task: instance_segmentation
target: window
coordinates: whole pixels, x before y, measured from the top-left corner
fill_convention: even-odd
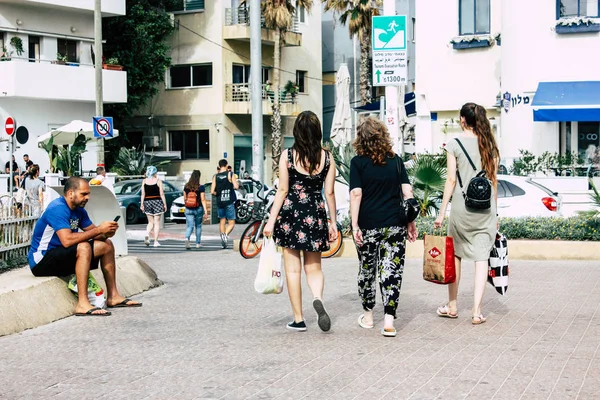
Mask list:
[[[73,40],[63,39],[58,39],[58,53],[62,56],[66,56],[66,61],[73,63],[78,63],[78,42]]]
[[[184,65],[172,66],[170,69],[170,88],[180,88],[193,87],[212,86],[212,63],[209,64],[189,65]]]
[[[578,141],[577,147],[579,156],[587,163],[595,158],[597,150],[600,145],[600,122],[578,122]]]
[[[506,187],[506,197],[512,197],[521,196],[525,195],[525,191],[521,188],[510,182],[506,181],[504,181],[504,183]]]
[[[190,11],[190,12],[197,11],[204,11],[205,7],[205,0],[177,0],[175,1],[171,1],[167,7],[167,11],[171,12],[175,12]]]
[[[251,78],[251,67],[248,65],[232,64],[232,83],[237,84],[250,82]],[[262,70],[262,84],[266,83],[269,79],[269,68],[263,67]]]
[[[460,35],[489,34],[490,32],[490,0],[459,0],[459,27]]]
[[[36,36],[32,36],[30,35],[28,39],[29,45],[29,53],[28,57],[30,62],[39,62],[40,60],[40,37]]]
[[[209,139],[209,130],[200,130],[198,131],[172,131],[169,136],[170,140],[169,142],[171,151],[181,151],[181,159],[209,159],[210,154]]]
[[[586,16],[591,17],[599,17],[600,1],[598,0],[557,0],[558,16],[559,18],[566,17]]]
[[[298,70],[296,72],[296,82],[299,88],[299,93],[307,93],[307,81],[306,83],[307,77],[307,72]]]
[[[301,23],[305,23],[306,21],[306,12],[305,8],[301,6],[297,6],[297,12],[298,22]]]

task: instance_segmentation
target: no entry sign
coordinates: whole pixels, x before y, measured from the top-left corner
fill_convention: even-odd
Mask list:
[[[4,127],[7,134],[7,135],[12,136],[16,130],[16,125],[15,120],[11,117],[7,117],[5,121]]]

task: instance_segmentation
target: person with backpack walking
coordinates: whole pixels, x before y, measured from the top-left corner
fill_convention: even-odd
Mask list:
[[[460,123],[463,133],[446,144],[445,149],[447,153],[447,175],[442,204],[434,224],[434,228],[441,228],[446,215],[446,211],[451,198],[452,202],[448,225],[448,235],[453,238],[454,244],[456,275],[456,281],[448,285],[449,301],[437,309],[437,313],[440,317],[451,318],[458,318],[457,299],[462,260],[471,260],[475,262],[474,298],[472,312],[472,324],[477,325],[487,322],[482,311],[482,302],[488,274],[488,260],[497,234],[497,173],[500,157],[498,148],[484,107],[473,103],[467,103],[460,109]]]
[[[228,236],[235,227],[236,214],[235,211],[235,195],[234,191],[240,187],[236,175],[227,170],[228,164],[227,160],[223,159],[219,161],[218,173],[213,176],[211,190],[211,194],[216,197],[218,216],[220,220],[220,234],[222,246],[225,250],[227,248]]]
[[[184,188],[184,197],[186,224],[186,240],[185,245],[186,249],[190,249],[190,241],[191,235],[195,226],[196,238],[196,249],[201,247],[202,226],[203,220],[208,216],[207,211],[205,192],[205,187],[200,182],[201,174],[199,170],[194,170],[191,175],[189,180]]]

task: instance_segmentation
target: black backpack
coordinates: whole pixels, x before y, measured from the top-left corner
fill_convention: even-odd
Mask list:
[[[487,179],[485,170],[480,171],[476,176],[469,181],[466,192],[465,192],[460,175],[457,168],[457,177],[465,202],[467,208],[482,210],[489,209],[491,206],[492,186],[490,180]],[[456,139],[457,142],[466,156],[474,171],[477,172],[477,169],[460,140]]]

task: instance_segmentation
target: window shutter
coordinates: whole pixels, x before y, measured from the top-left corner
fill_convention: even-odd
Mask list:
[[[184,6],[184,10],[188,11],[193,10],[204,10],[205,6],[205,1],[203,0],[183,0],[185,1]]]

